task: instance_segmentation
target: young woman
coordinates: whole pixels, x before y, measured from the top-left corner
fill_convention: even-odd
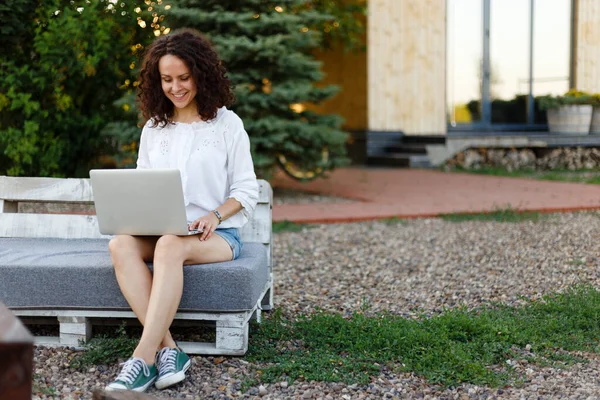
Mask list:
[[[181,174],[187,216],[191,231],[196,228],[204,233],[192,236],[139,237],[119,235],[110,240],[109,248],[117,280],[125,298],[143,326],[143,332],[137,347],[116,378],[106,389],[144,391],[153,384],[160,389],[173,385],[185,379],[185,373],[192,363],[189,357],[178,348],[169,331],[181,298],[185,265],[227,261],[237,258],[242,248],[238,229],[244,225],[255,208],[258,196],[258,186],[251,156],[248,136],[239,117],[227,108],[234,100],[230,81],[220,60],[208,41],[195,31],[185,30],[160,37],[147,49],[142,66],[138,96],[144,116],[148,120],[142,132],[137,163],[137,168],[178,168]],[[153,262],[153,275],[148,268],[146,262]]]

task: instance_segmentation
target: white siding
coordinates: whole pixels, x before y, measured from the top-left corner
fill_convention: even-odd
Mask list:
[[[400,131],[414,135],[445,134],[446,130],[445,101],[446,35],[446,0],[370,0],[368,22],[368,103],[369,131]]]

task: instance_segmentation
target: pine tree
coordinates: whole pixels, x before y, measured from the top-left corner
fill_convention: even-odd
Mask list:
[[[305,0],[177,0],[170,3],[171,7],[167,13],[165,23],[173,29],[185,27],[197,29],[210,39],[224,62],[234,86],[237,100],[233,109],[243,120],[251,139],[254,164],[259,175],[266,177],[276,164],[280,163],[288,173],[299,179],[311,179],[326,171],[345,164],[345,148],[346,134],[340,130],[342,118],[336,115],[321,115],[304,108],[308,104],[318,104],[336,94],[339,88],[332,85],[321,87],[314,85],[322,79],[321,64],[311,54],[311,50],[318,46],[320,31],[313,28],[321,25],[329,16],[320,14]]]

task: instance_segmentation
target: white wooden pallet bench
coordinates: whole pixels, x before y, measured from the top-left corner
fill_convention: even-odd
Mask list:
[[[59,320],[59,337],[36,337],[36,344],[49,345],[77,346],[91,338],[94,319],[116,318],[121,319],[135,318],[118,287],[107,246],[110,237],[99,234],[95,215],[38,213],[27,212],[32,203],[63,203],[93,205],[93,195],[89,179],[38,178],[0,176],[0,300],[16,315],[23,319],[53,317]],[[180,342],[180,346],[189,354],[243,355],[248,349],[248,323],[253,318],[260,320],[260,312],[273,307],[272,240],[272,190],[268,182],[259,179],[260,196],[253,218],[243,227],[241,235],[244,245],[238,260],[221,263],[188,266],[184,267],[184,291],[175,320],[213,321],[215,326],[215,342]]]

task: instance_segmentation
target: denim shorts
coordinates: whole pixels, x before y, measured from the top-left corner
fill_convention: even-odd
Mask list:
[[[238,258],[243,246],[242,242],[239,235],[239,230],[236,228],[218,228],[213,232],[223,238],[229,245],[232,250],[233,256],[232,261]]]

